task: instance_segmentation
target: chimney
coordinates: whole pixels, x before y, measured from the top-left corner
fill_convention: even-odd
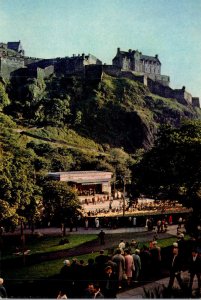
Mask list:
[[[155,58],[158,59],[158,54],[157,55],[156,53]]]
[[[120,48],[117,48],[117,53],[120,53]]]

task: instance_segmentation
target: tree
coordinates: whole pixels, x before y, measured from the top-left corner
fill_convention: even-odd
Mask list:
[[[5,88],[2,82],[0,82],[0,110],[2,111],[4,107],[8,106],[10,103],[9,97],[8,96],[5,90]]]
[[[0,199],[0,225],[6,228],[14,228],[18,223],[18,215],[16,213],[16,206],[12,206],[6,201]]]
[[[48,181],[44,184],[43,189],[43,203],[45,215],[48,221],[51,222],[59,222],[64,224],[64,234],[66,225],[70,218],[74,218],[78,212],[78,211],[80,207],[78,198],[76,193],[74,189],[68,186],[67,183],[58,181]]]
[[[34,218],[39,213],[38,208],[38,199],[41,195],[40,189],[36,183],[35,176],[35,171],[33,162],[35,158],[34,153],[32,149],[26,149],[22,144],[18,134],[8,129],[7,126],[12,123],[7,121],[0,124],[0,136],[1,140],[0,155],[0,197],[1,201],[0,205],[3,212],[0,217],[0,221],[8,229],[13,228],[22,220],[26,221]],[[28,208],[35,206],[35,212]],[[5,121],[2,117],[1,121]]]
[[[48,99],[45,107],[44,108],[45,112],[46,120],[49,124],[52,124],[56,126],[62,125],[66,123],[67,123],[69,116],[70,118],[71,112],[69,107],[69,103],[70,99],[69,97],[66,99],[60,99],[56,98],[52,99]]]
[[[189,121],[183,123],[180,127],[176,129],[169,126],[163,126],[160,130],[156,141],[152,149],[145,154],[143,158],[133,172],[135,178],[137,191],[150,196],[156,196],[162,199],[177,199],[187,206],[193,208],[193,215],[194,221],[199,220],[201,213],[201,161],[200,157],[201,149],[201,121]]]

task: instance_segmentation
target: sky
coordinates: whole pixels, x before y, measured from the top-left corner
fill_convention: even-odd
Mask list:
[[[104,63],[111,64],[118,47],[125,51],[129,49],[141,51],[143,54],[153,56],[157,53],[162,64],[162,74],[170,76],[170,86],[175,89],[184,86],[194,96],[201,97],[201,0],[85,0],[0,0],[0,42],[16,41],[21,40],[27,56],[46,58],[72,56],[72,54],[93,54]]]

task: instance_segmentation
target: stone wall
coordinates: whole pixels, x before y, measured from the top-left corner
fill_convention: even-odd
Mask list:
[[[159,82],[153,81],[152,79],[148,78],[148,83],[147,85],[150,90],[153,94],[156,94],[163,97],[168,98],[174,98],[174,96],[173,89],[172,89],[168,86],[166,86],[162,84]]]
[[[173,89],[168,86],[165,86],[159,82],[154,81],[149,78],[148,79],[148,83],[147,85],[150,91],[154,94],[161,96],[165,98],[171,98],[175,99],[180,103],[184,105],[188,105],[191,104],[192,106],[200,108],[200,102],[198,97],[192,97],[192,95],[184,89],[186,88],[184,87],[181,89]]]
[[[14,71],[24,67],[24,60],[22,59],[18,59],[14,57],[10,58],[0,58],[0,76],[1,76],[5,79],[10,79],[12,71],[13,73]]]
[[[111,65],[106,65],[106,64],[102,66],[103,68],[103,72],[104,72],[110,76],[115,77],[119,77],[120,72],[121,74],[121,69],[118,67]]]
[[[148,74],[147,75],[148,77],[154,81],[159,82],[161,84],[165,86],[169,86],[170,80],[169,76],[164,75]]]
[[[196,107],[200,108],[200,102],[199,97],[192,97],[192,104],[195,108]]]
[[[103,71],[103,66],[101,65],[88,65],[86,66],[85,67],[85,78],[88,80],[100,80],[102,79]]]
[[[135,72],[129,71],[124,71],[119,68],[112,65],[87,65],[89,66],[85,66],[85,77],[89,80],[93,80],[93,79],[97,80],[97,79],[101,80],[103,73],[104,73],[110,76],[115,77],[122,78],[126,78],[140,82],[145,85],[147,85],[147,77],[145,74],[137,75],[136,76]]]
[[[179,103],[180,101],[180,103],[185,105],[190,104],[192,104],[192,95],[184,89],[186,88],[184,87],[181,89],[175,89],[174,92],[174,98],[176,98]]]
[[[44,69],[38,67],[37,70],[37,78],[43,78],[43,79],[47,78],[53,74],[54,72],[54,67],[55,66],[51,65],[45,68],[42,68]]]
[[[119,73],[119,77],[123,77],[126,78],[140,82],[145,85],[147,85],[147,75],[144,74],[140,75],[136,75],[135,72],[129,71],[122,71]]]
[[[44,59],[38,58],[28,57],[24,57],[24,62],[25,66],[36,63]]]

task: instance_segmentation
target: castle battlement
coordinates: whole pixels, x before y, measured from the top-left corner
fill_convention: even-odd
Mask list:
[[[129,49],[128,51],[123,51],[119,48],[117,48],[117,52],[112,61],[112,65],[103,64],[98,58],[91,54],[86,55],[84,53],[76,55],[74,54],[70,57],[57,58],[47,59],[24,56],[25,52],[20,41],[16,42],[0,43],[0,76],[5,79],[8,79],[13,76],[17,76],[18,70],[20,74],[22,72],[28,77],[41,77],[46,78],[54,73],[62,73],[68,76],[75,75],[85,77],[90,80],[101,80],[103,73],[117,77],[126,77],[142,83],[148,87],[152,93],[168,98],[175,98],[179,102],[185,105],[192,105],[200,108],[199,97],[192,97],[192,95],[183,88],[174,90],[169,87],[170,81],[170,77],[166,75],[161,75],[161,65],[158,54],[154,56],[143,55],[141,51]]]

